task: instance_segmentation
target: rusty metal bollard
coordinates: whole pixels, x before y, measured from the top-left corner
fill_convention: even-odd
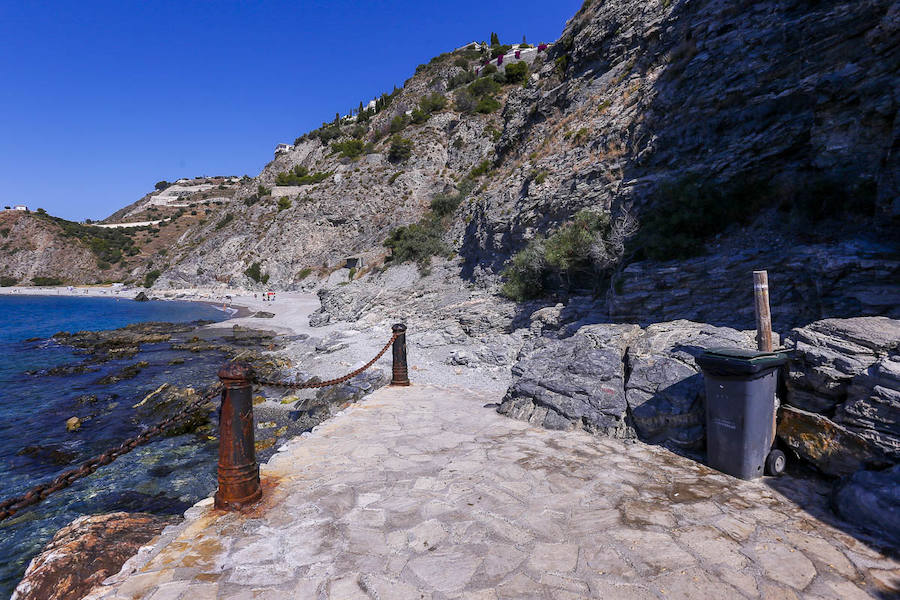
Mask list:
[[[392,330],[396,336],[393,345],[392,352],[393,362],[391,386],[409,386],[410,382],[408,376],[407,356],[406,345],[406,325],[397,323],[392,326]]]
[[[255,455],[254,422],[253,416],[252,391],[253,369],[244,363],[230,362],[222,366],[218,373],[223,385],[222,402],[220,409],[218,477],[218,487],[214,499],[215,508],[229,510],[237,510],[260,499],[262,495],[258,466]]]

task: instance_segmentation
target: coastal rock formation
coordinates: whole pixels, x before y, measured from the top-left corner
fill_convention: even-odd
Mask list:
[[[705,440],[705,393],[704,382],[694,358],[704,350],[716,347],[756,348],[752,333],[680,320],[667,323],[659,323],[648,326],[628,350],[629,375],[626,384],[626,395],[636,429],[642,438],[683,448],[703,449]]]
[[[59,226],[34,214],[22,211],[0,210],[0,277],[5,278],[4,286],[13,284],[28,285],[35,284],[34,277],[59,278],[59,282],[65,281],[78,284],[96,282],[99,276],[96,258],[88,247],[77,239],[67,238]]]
[[[802,410],[785,404],[780,411],[777,431],[778,437],[801,458],[816,466],[818,470],[827,475],[837,477],[851,475],[860,469],[885,467],[890,463],[881,451],[866,439],[822,415]]]
[[[778,432],[791,447],[826,473],[845,476],[867,463],[900,460],[900,330],[900,321],[884,317],[863,317],[847,319],[827,319],[793,330],[786,335],[785,346],[794,352],[788,371],[786,404],[801,410],[787,412]],[[844,464],[837,468],[835,461]]]
[[[166,526],[177,522],[175,518],[136,513],[114,513],[80,517],[57,532],[41,553],[31,561],[24,576],[12,595],[12,600],[70,600],[82,597],[108,577],[118,572],[126,560],[136,553],[138,549],[160,533]]]
[[[900,463],[888,469],[880,471],[859,471],[838,485],[833,496],[832,503],[838,513],[846,519],[900,544]]]
[[[600,324],[583,326],[573,335],[559,339],[539,337],[526,343],[512,371],[514,380],[497,411],[511,417],[555,429],[581,428],[591,432],[614,437],[632,437],[636,434],[644,440],[686,448],[702,450],[705,438],[704,415],[704,385],[694,358],[705,349],[720,346],[753,348],[755,342],[749,333],[687,321],[653,324],[643,330],[638,325]],[[554,307],[535,311],[531,323],[559,323],[560,311]]]
[[[573,336],[560,340],[538,338],[526,346],[512,370],[515,382],[509,389],[497,412],[551,429],[564,429],[581,428],[594,433],[619,438],[634,437],[634,432],[627,414],[623,361],[629,339],[640,331],[637,326],[621,325],[596,325],[581,329]]]

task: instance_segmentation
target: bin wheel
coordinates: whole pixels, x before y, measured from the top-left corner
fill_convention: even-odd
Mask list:
[[[779,477],[784,474],[786,465],[786,456],[781,450],[773,449],[768,455],[765,462],[765,471],[769,476]]]

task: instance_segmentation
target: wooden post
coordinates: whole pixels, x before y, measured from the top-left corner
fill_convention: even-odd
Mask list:
[[[771,321],[768,284],[767,271],[753,271],[757,338],[758,350],[766,352],[773,352]]]

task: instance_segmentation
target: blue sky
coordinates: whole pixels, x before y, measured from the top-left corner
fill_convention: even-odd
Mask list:
[[[554,41],[581,4],[580,0],[496,2],[270,2],[110,1],[52,2],[0,0],[0,206],[22,203],[71,219],[102,218],[150,191],[157,180],[202,175],[256,175],[271,158],[276,142],[292,142],[296,136],[405,81],[419,63],[469,41],[486,39],[496,30],[502,42]]]

